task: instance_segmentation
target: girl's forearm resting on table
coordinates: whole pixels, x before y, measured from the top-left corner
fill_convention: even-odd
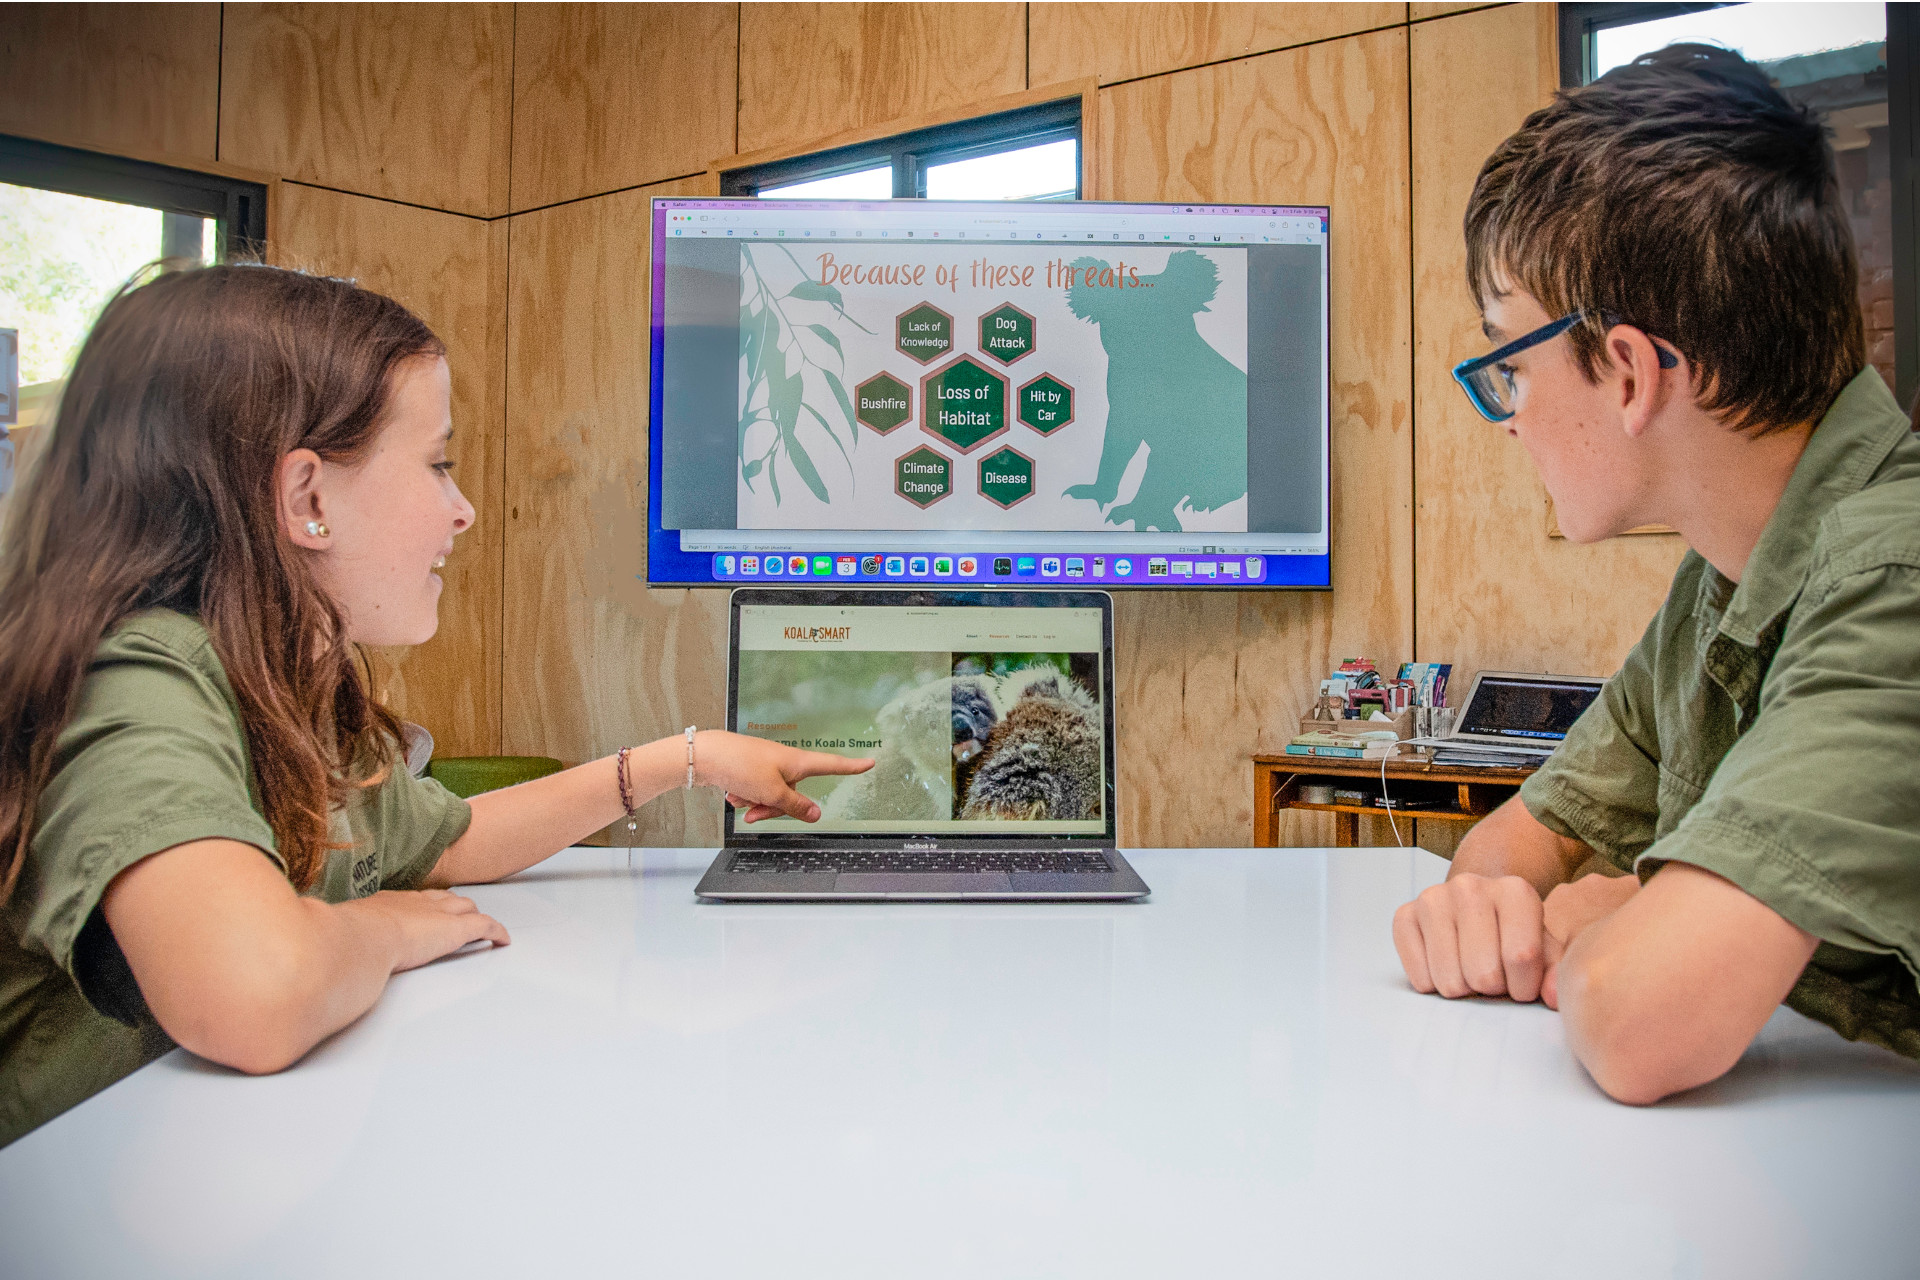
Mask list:
[[[107,922],[157,1022],[176,1042],[202,1057],[251,1073],[278,1071],[296,1061],[321,1039],[356,1019],[376,1001],[390,974],[499,929],[453,895],[383,894],[338,906],[298,896],[280,870],[253,846],[226,840],[201,840],[150,856],[114,878],[101,901]]]
[[[1644,1104],[1715,1079],[1732,1067],[1796,982],[1819,941],[1725,879],[1685,863],[1669,863],[1619,909],[1585,929],[1570,946],[1554,977],[1571,1049],[1602,1089],[1619,1101]]]
[[[425,882],[428,888],[490,882],[527,868],[624,816],[617,774],[617,756],[609,756],[536,780],[471,798],[472,819],[468,831],[447,849]],[[629,750],[628,773],[636,808],[666,791],[684,785],[687,765],[685,737],[673,736]]]

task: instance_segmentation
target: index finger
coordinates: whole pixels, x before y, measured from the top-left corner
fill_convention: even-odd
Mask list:
[[[800,764],[801,771],[798,776],[803,777],[826,775],[845,775],[862,773],[872,768],[876,762],[871,758],[853,758],[818,752],[806,752]]]

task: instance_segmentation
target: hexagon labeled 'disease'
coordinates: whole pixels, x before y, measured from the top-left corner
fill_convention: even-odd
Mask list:
[[[979,347],[982,352],[1004,364],[1010,364],[1033,352],[1036,340],[1035,318],[1011,303],[1005,303],[981,316],[979,323]]]
[[[963,355],[921,379],[922,429],[965,453],[1008,429],[1006,378],[989,369],[972,356]]]
[[[924,509],[949,495],[953,488],[953,465],[951,459],[923,445],[896,459],[896,494]]]
[[[1050,374],[1043,374],[1020,386],[1016,394],[1018,419],[1024,424],[1045,435],[1072,423],[1074,392],[1072,387]]]
[[[859,384],[855,390],[855,415],[858,421],[883,435],[892,431],[911,417],[911,388],[890,374],[883,372]]]
[[[951,351],[954,345],[953,317],[928,303],[923,302],[896,317],[896,346],[899,351],[922,364],[927,364]]]
[[[1035,461],[1009,446],[1003,446],[982,459],[979,464],[979,491],[987,499],[1004,508],[1009,508],[1031,496],[1035,489]]]

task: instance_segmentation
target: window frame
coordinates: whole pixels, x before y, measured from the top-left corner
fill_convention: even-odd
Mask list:
[[[1920,232],[1920,76],[1914,60],[1920,53],[1920,16],[1911,4],[1885,4],[1887,28],[1886,48],[1892,205],[1895,397],[1902,406],[1911,408],[1920,397],[1920,250],[1915,241]],[[1595,67],[1594,32],[1727,6],[1723,3],[1613,3],[1561,3],[1558,7],[1560,86],[1568,90],[1588,82]]]
[[[886,166],[892,168],[893,199],[925,199],[927,170],[933,166],[1068,139],[1075,140],[1083,157],[1081,97],[1075,96],[816,152],[721,172],[720,195],[730,197],[757,197],[761,190]],[[1085,175],[1077,167],[1072,199],[1082,199]]]
[[[157,209],[163,213],[215,220],[217,261],[263,260],[267,241],[267,187],[261,183],[0,133],[0,183]]]

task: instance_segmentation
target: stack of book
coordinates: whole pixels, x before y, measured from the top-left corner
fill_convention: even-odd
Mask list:
[[[1303,733],[1291,740],[1285,750],[1289,755],[1320,756],[1359,759],[1382,759],[1392,757],[1398,750],[1400,735],[1390,728],[1365,729],[1367,721],[1328,721],[1325,728]]]

